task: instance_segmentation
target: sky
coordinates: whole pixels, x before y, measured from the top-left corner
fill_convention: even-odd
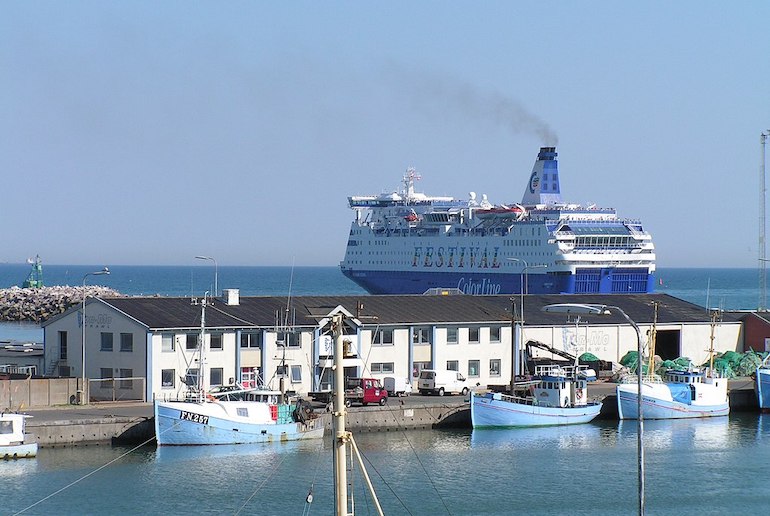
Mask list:
[[[519,202],[540,145],[557,145],[562,195],[566,201],[616,208],[621,216],[641,220],[654,237],[659,267],[757,267],[758,261],[761,148],[759,134],[770,129],[770,3],[708,1],[302,2],[74,1],[3,1],[0,11],[0,262],[20,263],[37,254],[48,264],[190,265],[198,254],[214,257],[220,265],[336,265],[343,257],[353,212],[347,207],[347,196],[395,191],[407,167],[415,167],[422,178],[416,188],[429,194],[466,198],[469,192],[486,193],[493,203]]]

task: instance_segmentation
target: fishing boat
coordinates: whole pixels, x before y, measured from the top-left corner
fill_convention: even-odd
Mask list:
[[[205,297],[201,303],[201,328],[197,349],[197,362],[201,367],[188,386],[181,400],[155,400],[154,405],[155,434],[158,445],[216,445],[270,443],[322,437],[324,432],[322,421],[315,417],[309,404],[302,401],[292,403],[283,392],[272,390],[230,388],[208,389],[205,383],[205,310],[207,302]]]
[[[770,412],[770,352],[757,368],[755,378],[755,389],[759,407],[762,412]]]
[[[602,402],[588,401],[587,381],[584,367],[549,365],[536,367],[534,377],[530,381],[516,383],[517,388],[512,394],[494,392],[478,395],[472,392],[470,400],[472,428],[507,427],[527,427],[561,425],[588,423],[598,416],[602,407]]]
[[[649,374],[642,376],[641,396],[642,414],[643,419],[668,419],[723,416],[729,415],[729,403],[727,393],[728,379],[721,376],[714,367],[714,329],[716,325],[717,311],[712,314],[711,325],[711,343],[709,351],[709,365],[706,369],[689,367],[685,370],[675,368],[665,371],[663,378],[652,374],[652,360],[654,356],[654,345],[656,332],[654,322],[650,332],[650,357]],[[634,375],[628,375],[616,387],[619,419],[638,419],[639,393],[638,378]],[[641,358],[637,363],[642,364]]]
[[[2,413],[0,416],[0,458],[5,460],[23,458],[30,458],[36,456],[38,447],[37,443],[25,443],[25,436],[24,432],[26,419],[32,416],[22,414],[10,413]]]

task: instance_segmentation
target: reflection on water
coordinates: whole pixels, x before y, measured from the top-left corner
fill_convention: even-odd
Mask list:
[[[600,515],[630,514],[636,511],[637,477],[636,422],[601,421],[583,425],[523,429],[420,431],[359,434],[355,437],[386,514],[565,514]],[[62,488],[67,488],[24,514],[235,514],[283,515],[304,513],[308,491],[314,494],[311,514],[333,514],[332,438],[325,439],[278,444],[199,447],[144,447],[121,458],[131,448],[93,447],[41,449],[36,460],[0,463],[0,498],[4,513],[14,513]],[[645,422],[646,441],[647,505],[650,514],[724,514],[765,512],[767,465],[770,461],[770,416],[738,414],[729,417]],[[352,481],[359,513],[371,512],[360,475]],[[115,464],[98,469],[116,458]]]
[[[643,424],[645,449],[666,449],[686,445],[696,448],[723,448],[727,440],[730,427],[730,417],[711,417],[707,418],[673,419],[665,420],[645,420]],[[618,423],[618,434],[625,437],[636,438],[638,424],[636,420],[623,420]]]

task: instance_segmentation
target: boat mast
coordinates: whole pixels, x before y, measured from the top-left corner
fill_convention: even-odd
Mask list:
[[[648,375],[652,376],[654,369],[654,361],[656,341],[656,332],[657,334],[656,326],[658,315],[658,301],[653,302],[654,312],[653,322],[652,326],[650,330],[649,341],[650,342],[649,349]],[[641,357],[637,358],[641,361]]]
[[[347,471],[347,452],[346,447],[349,443],[358,461],[361,472],[374,502],[378,515],[383,516],[383,512],[360,454],[351,433],[347,431],[345,427],[346,417],[343,355],[344,351],[343,334],[343,316],[340,312],[332,316],[332,330],[334,341],[334,389],[332,418],[333,418],[334,449],[335,509],[335,516],[348,516],[354,514],[354,506],[349,510]]]
[[[718,314],[718,310],[713,310],[711,316],[710,340],[709,357],[709,375],[714,378],[714,350],[715,328],[717,320]]]
[[[199,340],[198,352],[199,356],[198,379],[198,396],[200,400],[204,400],[206,388],[205,381],[205,356],[204,352],[205,346],[205,310],[206,308],[208,291],[206,291],[202,300],[201,301],[201,316]]]

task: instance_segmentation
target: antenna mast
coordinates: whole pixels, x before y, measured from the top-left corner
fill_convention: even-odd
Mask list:
[[[761,151],[759,201],[760,208],[759,219],[759,284],[760,296],[758,306],[758,311],[766,311],[767,307],[766,303],[767,299],[767,276],[766,265],[767,261],[766,256],[765,223],[766,218],[765,205],[766,194],[765,175],[765,152],[766,142],[769,131],[768,133],[762,132],[760,136]]]

